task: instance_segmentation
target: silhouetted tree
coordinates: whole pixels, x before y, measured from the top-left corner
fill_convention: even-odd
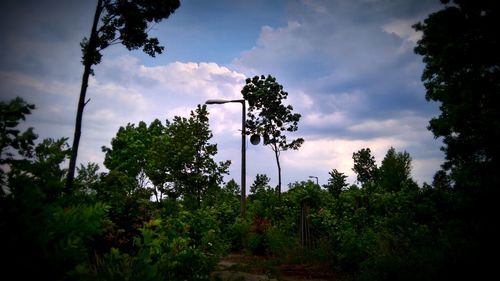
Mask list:
[[[415,29],[423,33],[415,48],[416,53],[423,56],[425,66],[422,77],[426,90],[426,100],[439,102],[441,114],[432,119],[428,127],[435,137],[443,139],[443,149],[446,158],[442,167],[445,172],[436,174],[435,186],[446,188],[451,182],[453,190],[455,212],[451,213],[453,222],[462,222],[450,234],[461,237],[451,244],[453,254],[448,259],[451,268],[447,272],[453,272],[462,279],[485,279],[489,275],[495,274],[493,269],[495,264],[490,257],[499,236],[497,219],[500,178],[498,170],[500,166],[500,62],[500,38],[499,34],[500,18],[500,2],[488,0],[462,0],[440,1],[447,6],[440,10],[431,14],[423,21],[414,25]]]
[[[241,92],[244,98],[249,104],[247,124],[248,134],[258,134],[264,136],[264,144],[269,145],[275,154],[276,161],[278,169],[278,194],[280,197],[281,191],[281,168],[279,158],[281,152],[289,149],[298,150],[303,143],[305,139],[298,138],[288,142],[285,132],[296,132],[301,115],[298,113],[293,113],[293,107],[290,105],[284,105],[283,102],[289,94],[283,90],[283,86],[278,83],[275,78],[270,75],[266,77],[264,75],[246,79],[246,84]]]
[[[346,189],[349,185],[346,181],[347,177],[344,173],[340,172],[336,169],[331,169],[333,170],[329,173],[330,177],[328,180],[327,184],[323,186],[323,187],[327,189],[329,193],[330,193],[336,197],[338,197],[342,191]]]
[[[387,191],[398,191],[404,188],[413,188],[417,187],[416,183],[412,180],[411,175],[411,155],[407,152],[396,152],[395,148],[391,147],[387,152],[384,158],[378,171],[378,177],[377,181],[382,188]]]
[[[157,38],[148,37],[149,25],[152,23],[157,23],[164,19],[169,17],[180,5],[179,0],[153,0],[149,1],[135,0],[124,1],[118,0],[98,0],[89,39],[85,37],[81,43],[82,53],[82,61],[84,68],[75,124],[75,128],[72,148],[65,188],[67,193],[71,190],[73,183],[79,144],[81,133],[82,120],[84,108],[88,101],[85,100],[89,77],[93,72],[92,66],[100,63],[102,56],[101,51],[111,45],[122,43],[129,50],[142,48],[145,53],[153,57],[157,54],[161,54],[164,48],[160,46]]]
[[[363,185],[370,182],[374,182],[376,180],[378,169],[375,160],[374,156],[372,156],[370,148],[364,148],[354,153],[352,157],[354,161],[354,165],[352,170],[357,174],[357,181]]]
[[[426,90],[426,99],[439,102],[441,114],[430,121],[429,128],[436,138],[443,137],[443,149],[446,154],[446,161],[443,166],[444,170],[449,170],[457,188],[476,189],[495,188],[499,186],[498,168],[500,164],[500,77],[500,39],[498,26],[500,26],[500,2],[487,0],[471,1],[456,0],[452,1],[440,1],[448,5],[443,9],[428,16],[424,21],[413,26],[424,34],[418,42],[414,52],[422,56],[425,66],[422,77]]]
[[[435,188],[440,189],[445,189],[443,190],[449,189],[451,188],[451,184],[449,175],[443,170],[438,170],[440,171],[436,172],[433,178],[432,186]]]
[[[2,187],[5,183],[6,172],[3,169],[15,162],[18,156],[30,157],[33,153],[34,142],[38,136],[34,133],[32,126],[22,133],[17,127],[21,121],[25,121],[26,115],[30,114],[35,107],[33,104],[29,104],[21,98],[18,97],[6,103],[0,100],[0,197],[5,192]]]

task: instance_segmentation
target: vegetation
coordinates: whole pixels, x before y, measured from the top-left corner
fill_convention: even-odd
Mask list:
[[[457,226],[456,232],[462,235],[461,241],[454,241],[457,248],[462,247],[455,253],[454,262],[459,272],[468,273],[470,268],[475,268],[477,273],[492,273],[493,262],[488,256],[498,236],[498,224],[492,222],[492,214],[496,213],[496,200],[499,194],[500,178],[497,171],[500,166],[500,146],[498,140],[500,133],[500,112],[499,91],[500,58],[496,50],[500,47],[500,40],[497,27],[500,22],[500,4],[496,1],[456,1],[441,1],[447,5],[441,10],[428,16],[424,21],[413,26],[424,34],[415,49],[416,53],[423,56],[425,67],[422,77],[426,91],[426,99],[439,103],[441,114],[430,121],[428,129],[437,137],[443,138],[443,150],[446,156],[446,162],[441,166],[443,170],[436,174],[435,183],[440,186],[452,186],[457,202],[457,212],[452,219],[463,222]]]
[[[72,190],[64,190],[68,170],[61,167],[72,156],[66,138],[38,140],[33,128],[21,131],[18,126],[35,107],[20,98],[0,103],[0,233],[2,274],[20,279],[75,280],[208,280],[219,258],[233,251],[259,257],[269,264],[292,264],[321,265],[321,270],[335,272],[337,277],[346,280],[426,280],[483,279],[493,274],[498,226],[494,219],[499,186],[497,173],[499,145],[495,138],[500,131],[498,94],[499,88],[498,36],[489,28],[500,19],[498,3],[491,1],[457,1],[414,26],[424,34],[415,51],[423,55],[426,66],[423,77],[427,92],[427,98],[441,103],[441,115],[431,120],[429,128],[437,137],[444,137],[445,162],[442,170],[436,172],[432,184],[417,185],[411,176],[412,159],[408,152],[389,148],[379,168],[369,147],[353,153],[353,166],[359,185],[347,185],[344,172],[332,169],[327,185],[321,187],[311,181],[293,183],[280,195],[270,185],[268,175],[258,175],[251,186],[246,219],[239,216],[239,186],[232,180],[224,184],[221,177],[227,170],[228,162],[214,163],[217,146],[209,142],[211,138],[206,107],[199,106],[187,117],[175,117],[172,121],[132,124],[120,128],[109,147],[104,147],[106,172],[100,172],[95,162],[80,166]],[[270,83],[282,91],[273,78],[256,78],[247,83]],[[291,118],[293,132],[300,117]]]

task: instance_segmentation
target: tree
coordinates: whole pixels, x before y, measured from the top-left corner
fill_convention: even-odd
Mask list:
[[[240,188],[239,186],[233,178],[226,183],[222,189],[222,193],[223,192],[228,195],[229,195],[234,198],[238,198],[240,193]]]
[[[18,126],[35,107],[18,97],[7,103],[0,101],[0,174],[1,178],[0,189],[0,240],[4,241],[1,252],[3,273],[23,279],[31,279],[35,276],[42,279],[61,280],[76,270],[76,266],[88,260],[87,251],[93,237],[99,234],[101,225],[106,215],[106,208],[101,204],[88,205],[80,201],[75,207],[68,198],[62,198],[66,170],[60,168],[69,155],[69,149],[65,138],[57,139],[45,139],[35,145],[36,136],[32,127],[22,132]]]
[[[423,56],[425,66],[422,77],[426,90],[426,100],[440,103],[441,114],[431,120],[428,127],[436,138],[442,137],[444,145],[442,149],[445,153],[447,159],[443,165],[444,171],[450,171],[456,188],[474,190],[493,188],[497,189],[499,182],[498,170],[500,155],[500,84],[500,38],[497,33],[500,25],[500,3],[496,1],[467,1],[463,0],[447,1],[442,0],[442,4],[448,4],[441,10],[431,14],[422,22],[417,23],[413,28],[424,33],[414,49],[416,53]]]
[[[96,163],[87,163],[87,165],[80,164],[80,167],[77,168],[77,175],[75,179],[75,183],[77,183],[79,187],[79,190],[85,194],[94,194],[96,187],[99,183],[104,173],[98,173],[100,166]]]
[[[136,180],[143,175],[149,179],[154,187],[153,192],[159,201],[164,193],[174,198],[182,196],[187,200],[194,199],[199,207],[202,197],[208,189],[217,187],[222,181],[222,174],[227,173],[230,161],[216,163],[213,158],[217,153],[217,145],[208,142],[212,137],[208,122],[208,112],[205,106],[199,106],[196,110],[192,111],[189,118],[175,116],[171,123],[168,119],[163,126],[157,118],[148,127],[144,122],[140,122],[138,126],[131,124],[120,128],[116,137],[111,140],[111,148],[103,147],[103,151],[106,153],[104,163],[108,169],[119,171]]]
[[[120,127],[116,135],[111,141],[111,148],[103,146],[102,150],[105,154],[104,165],[110,170],[118,170],[133,178],[137,179],[138,183],[141,187],[145,187],[146,183],[143,178],[140,177],[144,175],[147,164],[148,152],[152,147],[154,139],[159,137],[163,134],[165,129],[159,120],[155,119],[149,126],[145,122],[141,121],[137,125],[129,123],[124,127]]]
[[[26,116],[32,113],[30,111],[36,108],[33,104],[29,104],[21,98],[19,96],[7,103],[0,101],[0,196],[9,191],[4,189],[6,182],[6,168],[17,161],[23,161],[17,158],[20,157],[29,157],[33,155],[33,146],[37,136],[31,127],[22,133],[17,128],[20,122],[25,120]]]
[[[363,148],[357,152],[353,153],[354,166],[352,170],[357,174],[357,181],[364,185],[367,183],[375,181],[377,176],[378,169],[375,160],[374,156],[372,156],[370,148]]]
[[[257,174],[255,179],[251,186],[250,187],[250,192],[253,194],[260,192],[258,191],[263,191],[268,189],[271,187],[269,186],[270,178],[265,174]]]
[[[432,187],[436,188],[437,189],[446,190],[451,188],[451,184],[450,182],[449,175],[443,170],[438,170],[440,171],[436,172],[433,178]]]
[[[82,54],[82,61],[84,68],[76,117],[74,136],[65,188],[67,193],[71,190],[73,183],[79,144],[81,133],[82,120],[84,108],[89,100],[85,101],[89,77],[93,72],[92,66],[100,64],[102,56],[101,51],[111,45],[122,43],[129,50],[142,48],[145,53],[153,57],[157,54],[161,54],[165,47],[160,46],[157,38],[148,37],[149,25],[152,23],[157,23],[164,19],[169,17],[180,5],[179,0],[155,0],[151,1],[133,0],[128,1],[114,0],[98,0],[89,39],[85,38],[81,41]]]
[[[31,127],[21,134],[17,127],[21,121],[25,121],[26,115],[32,114],[30,112],[36,108],[33,104],[29,104],[21,98],[18,97],[7,103],[0,101],[0,158],[1,160],[0,165],[7,163],[3,161],[13,160],[11,159],[16,156],[13,153],[12,149],[19,149],[22,155],[23,154],[29,153],[29,148],[34,145],[33,141],[38,137],[33,133],[33,128]]]
[[[197,109],[191,113],[189,118],[175,116],[171,124],[167,125],[167,134],[164,139],[159,139],[161,145],[155,157],[159,167],[165,167],[168,181],[173,183],[178,194],[182,194],[186,199],[194,198],[199,208],[200,206],[202,197],[209,188],[217,188],[222,181],[222,175],[227,173],[231,161],[215,162],[214,157],[217,153],[217,145],[208,142],[213,136],[209,128],[208,117],[208,112],[205,105],[202,106],[198,105]]]
[[[391,147],[387,152],[383,160],[379,169],[378,176],[378,182],[383,189],[387,191],[399,191],[405,187],[415,187],[416,185],[411,178],[411,155],[407,152],[396,152],[395,148]]]
[[[426,100],[439,103],[440,114],[430,120],[428,128],[436,138],[442,138],[445,161],[442,166],[444,173],[437,174],[437,185],[446,188],[451,181],[453,190],[449,192],[455,199],[454,206],[457,210],[450,220],[462,222],[458,231],[454,230],[450,236],[458,234],[460,238],[454,244],[450,244],[456,254],[449,258],[454,261],[449,272],[455,271],[463,279],[467,279],[466,275],[476,279],[493,274],[494,263],[488,256],[498,239],[498,223],[494,223],[496,219],[500,181],[498,170],[500,166],[500,90],[500,39],[498,26],[500,26],[500,1],[481,0],[473,1],[463,0],[443,1],[444,8],[429,15],[425,20],[414,25],[416,30],[423,33],[414,50],[418,54],[422,56],[425,67],[423,71],[422,80],[426,89]]]
[[[298,150],[305,140],[300,138],[288,141],[285,132],[295,132],[298,128],[298,123],[301,117],[300,113],[293,113],[293,107],[290,105],[284,105],[283,102],[289,94],[283,90],[283,86],[276,82],[276,78],[269,75],[266,77],[263,75],[245,79],[246,83],[241,92],[244,98],[249,104],[248,117],[246,125],[248,129],[247,134],[256,134],[263,135],[264,139],[264,144],[270,146],[274,153],[278,169],[278,195],[281,195],[281,168],[279,158],[281,152],[289,149]]]
[[[330,177],[328,180],[327,184],[323,186],[323,187],[327,189],[329,193],[330,193],[336,197],[338,197],[342,191],[346,189],[349,185],[346,181],[347,177],[344,173],[340,172],[336,169],[331,169],[333,170],[329,173]]]

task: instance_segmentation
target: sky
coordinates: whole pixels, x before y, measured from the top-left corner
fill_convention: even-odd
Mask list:
[[[414,54],[413,49],[420,36],[411,26],[442,7],[438,0],[212,0],[181,0],[181,6],[171,17],[153,26],[149,34],[157,38],[165,48],[165,53],[152,58],[139,51],[129,51],[119,44],[104,49],[102,62],[94,68],[95,76],[91,77],[87,93],[89,102],[85,108],[78,163],[95,162],[104,170],[102,146],[108,146],[120,127],[132,123],[172,120],[173,116],[185,116],[208,99],[240,99],[246,77],[271,74],[289,95],[285,103],[293,106],[294,111],[301,114],[298,131],[288,135],[288,140],[301,137],[306,140],[299,150],[282,152],[280,157],[284,190],[289,183],[318,178],[319,185],[325,185],[333,168],[347,175],[349,183],[356,183],[351,154],[363,148],[370,148],[379,166],[390,146],[400,152],[407,151],[412,156],[412,175],[418,184],[429,183],[444,160],[441,139],[436,139],[427,129],[428,121],[439,114],[439,104],[426,101],[421,76],[424,65],[420,56]],[[96,1],[64,0],[5,0],[0,2],[0,100],[7,101],[18,96],[35,105],[35,109],[22,126],[34,128],[40,139],[68,137],[71,145],[82,73],[80,42],[90,32]],[[225,176],[226,181],[233,178],[240,184],[241,150],[241,104],[229,103],[222,105],[209,105],[210,125],[213,135],[211,142],[218,145],[217,161],[231,160],[230,174]],[[247,187],[251,184],[257,174],[267,174],[272,186],[277,184],[278,173],[273,151],[262,145],[253,146],[248,140],[246,145]]]

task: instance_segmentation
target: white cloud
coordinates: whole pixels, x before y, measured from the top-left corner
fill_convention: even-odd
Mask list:
[[[175,116],[189,116],[190,112],[210,98],[236,99],[241,97],[240,91],[244,84],[245,75],[214,63],[173,62],[165,65],[153,66],[142,65],[137,57],[129,55],[108,59],[96,68],[96,76],[90,77],[86,98],[91,101],[86,105],[83,118],[82,138],[80,144],[79,162],[84,163],[92,160],[102,164],[103,157],[100,147],[104,145],[108,146],[120,126],[141,121],[148,123],[157,118],[164,122],[166,118],[171,119]],[[41,110],[34,110],[34,116],[28,121],[33,122],[37,131],[42,128],[39,123],[42,119],[46,124],[65,124],[65,131],[58,130],[59,135],[72,137],[72,128],[76,112],[76,102],[79,86],[55,79],[51,80],[21,73],[0,72],[2,81],[9,81],[11,87],[25,87],[27,92],[39,93],[39,95],[52,95],[51,101],[58,101],[54,103],[46,102],[37,106]],[[241,124],[241,104],[228,104],[209,107],[212,130],[221,136],[229,134],[240,134]],[[40,137],[48,137],[56,133],[53,126],[46,126],[49,130],[42,133]]]
[[[332,137],[325,137],[314,139],[306,139],[303,146],[297,151],[283,153],[283,165],[288,168],[291,174],[298,175],[302,178],[307,178],[306,174],[314,174],[320,178],[322,182],[326,182],[329,170],[336,169],[348,176],[351,183],[354,183],[356,177],[352,169],[353,165],[352,154],[363,148],[370,148],[378,163],[383,159],[388,149],[392,146],[399,147],[405,144],[399,139],[389,137],[385,138],[379,138],[368,140],[360,140],[336,139]]]
[[[415,31],[411,26],[418,21],[415,19],[397,19],[399,20],[394,20],[387,23],[382,26],[383,31],[390,34],[394,34],[404,40],[410,42],[414,44],[421,38],[422,34],[423,33]]]
[[[401,39],[401,44],[398,49],[398,53],[404,53],[412,50],[423,34],[414,30],[411,26],[418,21],[415,19],[396,19],[398,20],[393,20],[387,23],[382,26],[382,30],[388,34],[392,34],[396,36]]]

